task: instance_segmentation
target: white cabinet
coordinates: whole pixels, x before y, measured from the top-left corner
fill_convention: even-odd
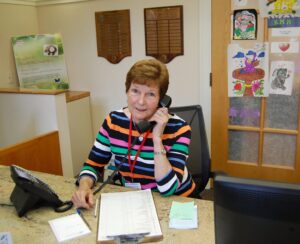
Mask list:
[[[65,92],[61,91],[27,90],[16,88],[0,89],[0,148],[15,144],[22,141],[27,140],[45,133],[57,130],[59,134],[59,141],[63,175],[65,176],[72,177],[78,174],[83,163],[87,157],[93,142],[92,126],[89,97],[89,92],[79,92],[71,91]],[[49,153],[51,153],[51,148],[49,148]]]
[[[80,171],[82,167],[83,163],[87,158],[90,150],[92,146],[94,138],[92,130],[91,114],[90,109],[90,97],[86,96],[76,100],[68,101],[67,104],[68,118],[70,135],[71,149],[73,168],[74,175],[77,175]]]

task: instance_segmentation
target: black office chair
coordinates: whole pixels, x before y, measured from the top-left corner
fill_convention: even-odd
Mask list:
[[[187,164],[187,167],[192,176],[197,188],[197,194],[201,199],[201,193],[205,188],[208,182],[210,177],[212,177],[211,166],[211,162],[208,144],[203,115],[202,109],[200,105],[190,105],[192,106],[172,107],[168,111],[177,115],[183,119],[191,126],[192,132],[192,138],[189,149],[189,156]]]

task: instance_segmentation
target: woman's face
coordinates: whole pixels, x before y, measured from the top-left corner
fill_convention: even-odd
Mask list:
[[[159,101],[159,89],[158,85],[154,84],[150,86],[140,84],[132,83],[128,91],[127,92],[127,96],[128,108],[132,116],[133,122],[138,123],[143,120],[147,120],[150,119],[157,109]]]

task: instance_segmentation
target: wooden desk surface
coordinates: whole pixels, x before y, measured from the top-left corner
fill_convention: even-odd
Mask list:
[[[12,205],[9,199],[15,185],[10,175],[9,167],[0,165],[0,232],[10,232],[14,243],[57,243],[56,239],[49,225],[48,220],[75,213],[75,208],[63,213],[57,213],[51,208],[45,207],[27,212],[22,218],[18,217],[14,206],[2,206],[6,204]],[[192,200],[191,198],[187,198],[175,196],[167,197],[162,197],[157,193],[153,193],[154,200],[163,235],[163,240],[155,243],[200,243],[211,244],[215,243],[214,228],[213,202],[204,200],[193,199],[197,205],[198,207],[198,229],[188,230],[181,230],[171,229],[168,227],[169,219],[169,212],[172,201],[186,202]],[[74,179],[42,173],[32,173],[51,186],[52,189],[57,193],[61,200],[65,201],[70,199],[73,192],[75,190]],[[92,233],[79,239],[72,240],[65,243],[96,243],[97,235],[97,224],[98,218],[93,217],[94,209],[90,210],[84,210],[84,214],[92,229]],[[111,185],[107,185],[102,192],[123,191],[129,190],[127,188]],[[100,194],[99,192],[96,197]]]

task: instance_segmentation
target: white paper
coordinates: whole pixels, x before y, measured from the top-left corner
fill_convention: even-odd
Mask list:
[[[0,244],[13,244],[12,239],[10,232],[0,232]]]
[[[98,231],[98,241],[114,239],[110,236],[126,235],[130,235],[142,233],[151,233],[145,236],[148,237],[161,236],[162,234],[157,215],[151,191],[146,190],[126,192],[108,193],[102,193],[101,195]]]
[[[169,228],[180,229],[191,229],[198,228],[198,224],[197,209],[197,205],[195,205],[194,208],[194,213],[193,218],[189,219],[175,219],[177,218],[170,219],[169,224]]]
[[[126,182],[125,185],[125,187],[136,189],[141,190],[141,184],[139,183],[130,182]]]
[[[48,221],[56,237],[58,242],[61,242],[79,237],[90,233],[91,231],[80,216],[78,213],[59,218]]]
[[[299,51],[299,42],[293,41],[295,42],[272,42],[271,45],[271,53],[298,53]]]
[[[233,1],[234,5],[234,6],[238,7],[245,6],[247,4],[247,0],[235,0]]]
[[[274,36],[285,36],[289,37],[292,36],[296,37],[300,35],[300,27],[289,27],[285,28],[271,28],[271,35]]]

